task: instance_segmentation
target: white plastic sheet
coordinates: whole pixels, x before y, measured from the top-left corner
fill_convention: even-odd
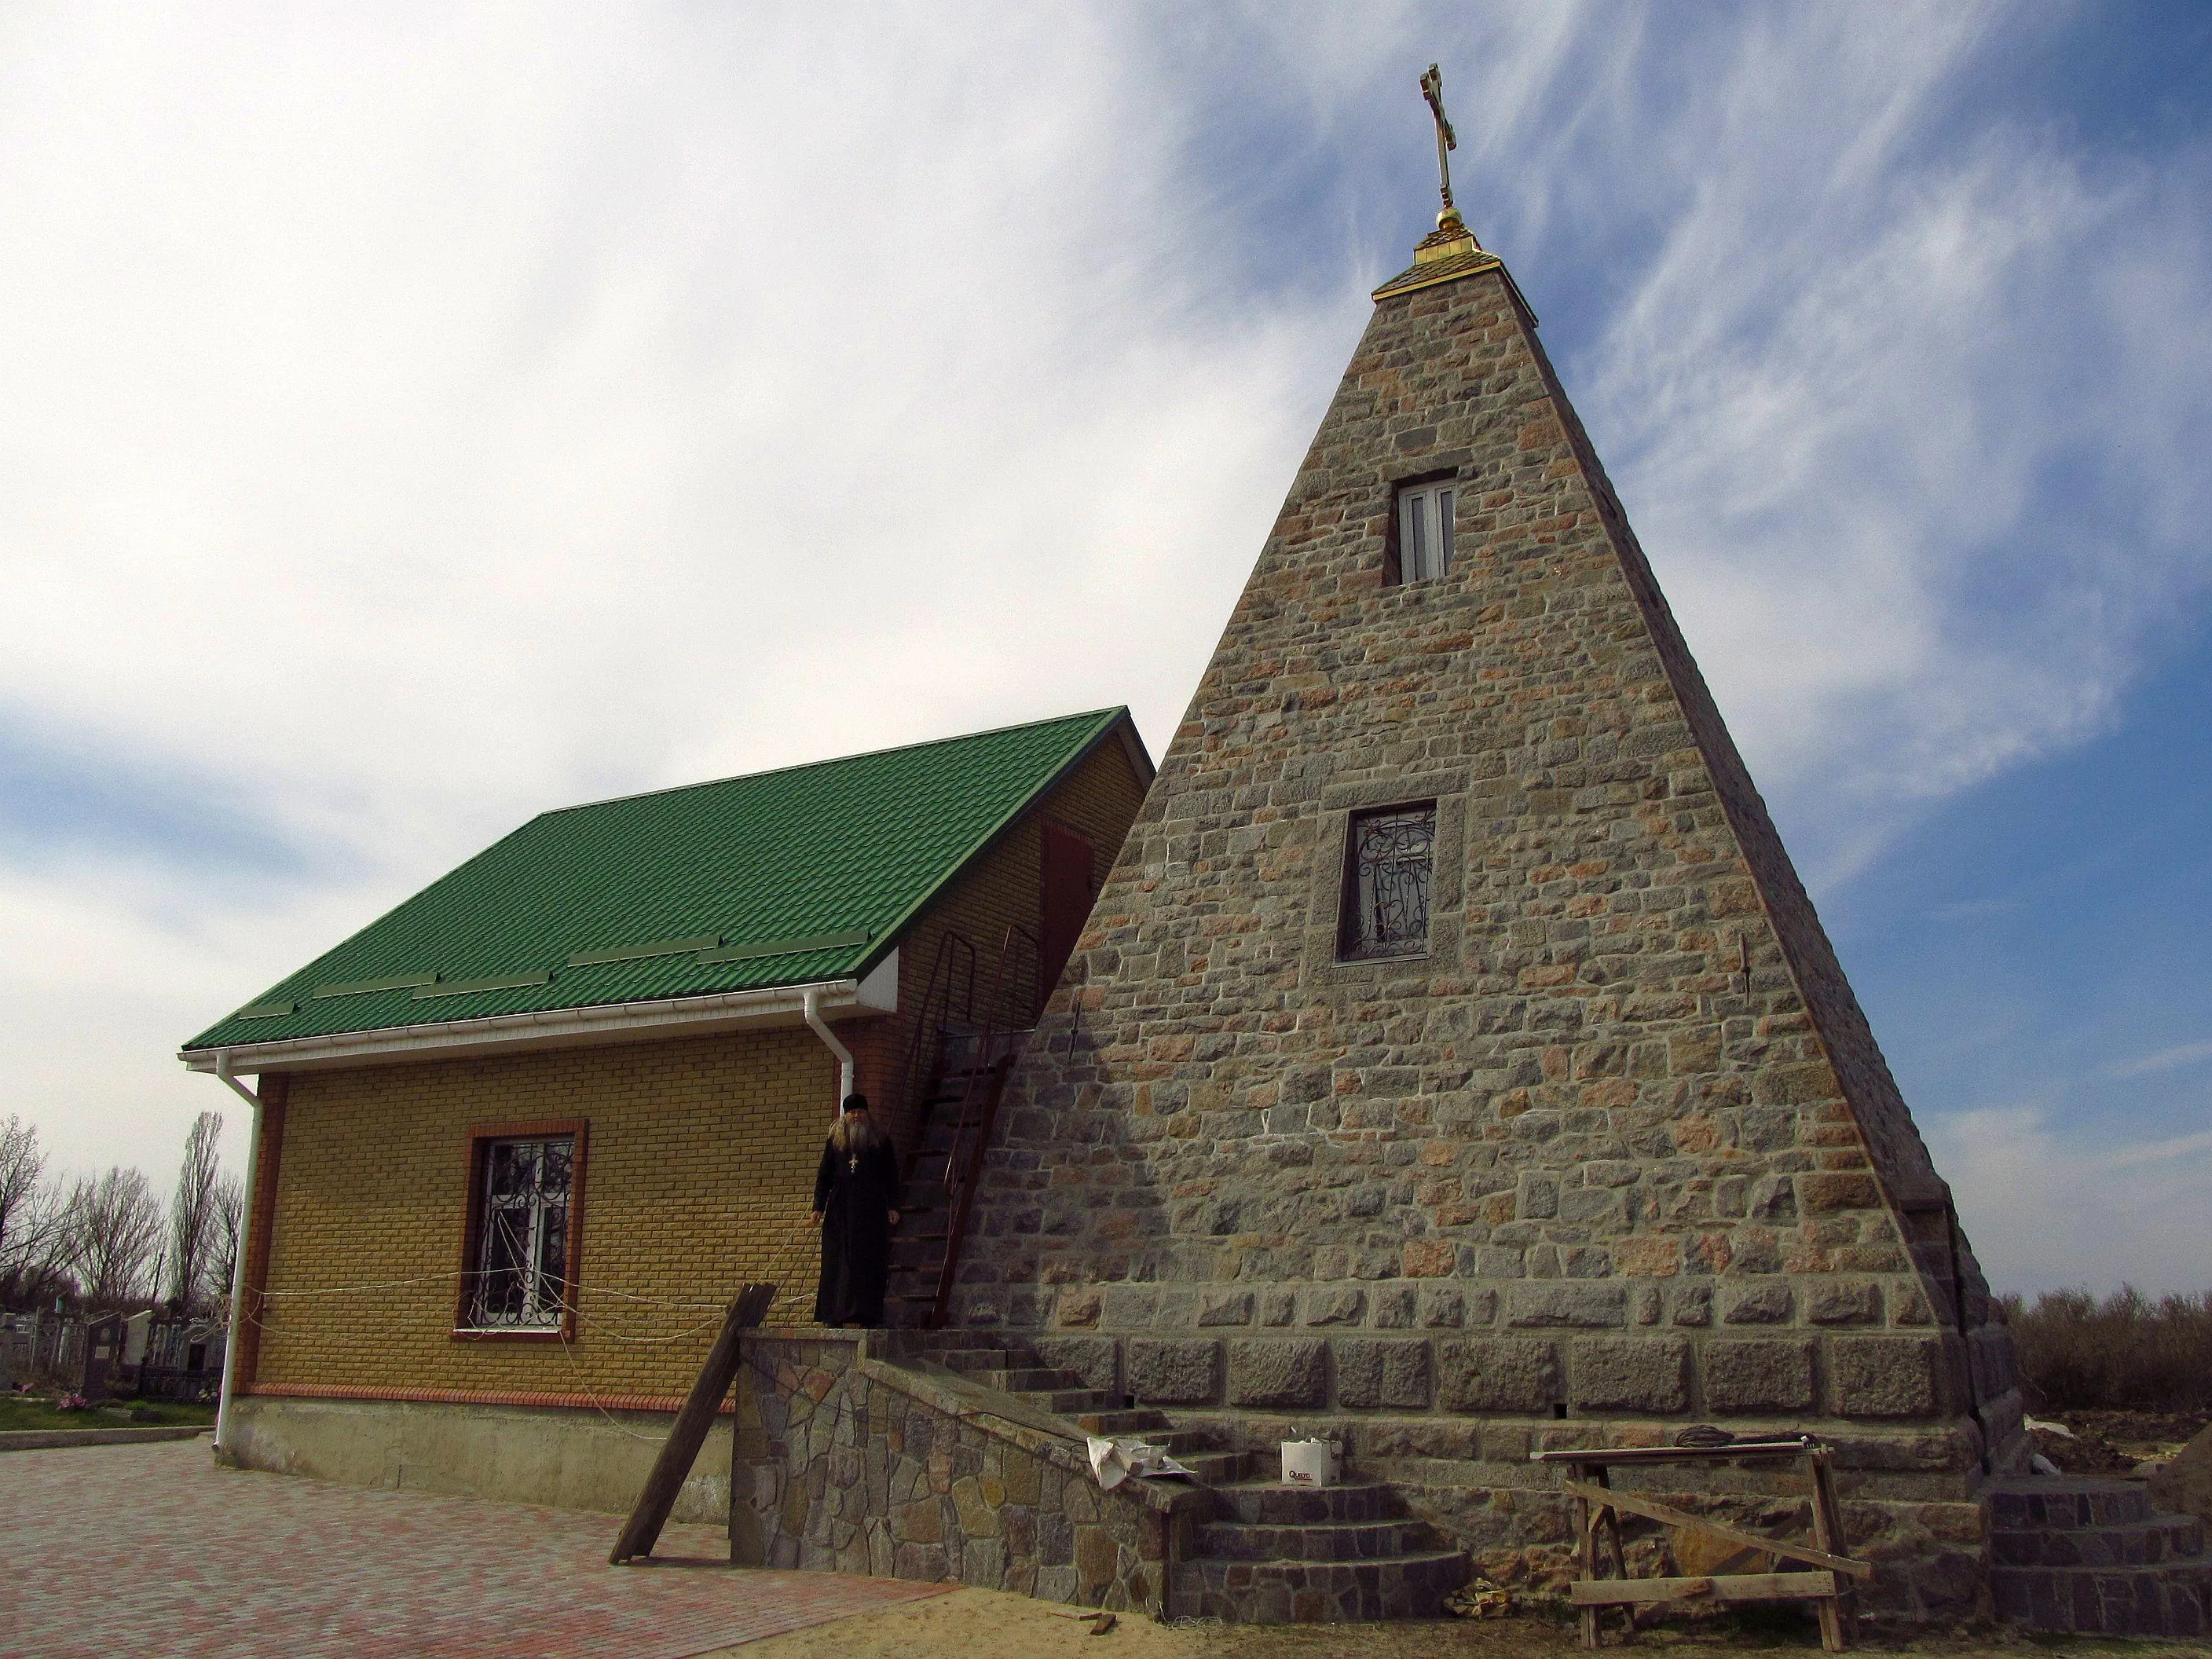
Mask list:
[[[1165,1449],[1135,1438],[1109,1438],[1091,1435],[1087,1437],[1088,1457],[1095,1478],[1102,1490],[1112,1490],[1132,1474],[1147,1477],[1191,1475],[1191,1471],[1169,1455]]]

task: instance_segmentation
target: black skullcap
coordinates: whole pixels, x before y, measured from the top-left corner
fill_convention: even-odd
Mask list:
[[[845,1112],[869,1109],[869,1103],[865,1094],[855,1092],[846,1097],[842,1102],[842,1109]]]

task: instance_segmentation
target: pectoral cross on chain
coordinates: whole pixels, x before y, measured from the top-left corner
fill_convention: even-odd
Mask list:
[[[1431,108],[1437,130],[1440,186],[1445,217],[1456,218],[1449,170],[1449,152],[1456,148],[1456,139],[1443,106],[1442,96],[1442,81],[1438,64],[1432,63],[1420,80],[1421,92]]]

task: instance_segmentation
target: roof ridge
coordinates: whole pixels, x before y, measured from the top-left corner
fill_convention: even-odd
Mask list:
[[[1128,714],[1128,705],[1117,705],[1014,723],[998,727],[908,744],[898,744],[745,773],[604,798],[542,811],[530,822],[608,805],[846,763],[884,756],[973,741],[1044,726]]]

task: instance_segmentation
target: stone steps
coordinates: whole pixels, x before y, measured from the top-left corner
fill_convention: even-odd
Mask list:
[[[1066,1370],[1042,1366],[1016,1368],[977,1369],[964,1373],[982,1384],[1011,1394],[1026,1395],[1042,1391],[1060,1390],[1080,1386],[1080,1380]]]
[[[1200,1554],[1218,1559],[1317,1562],[1378,1559],[1425,1553],[1431,1542],[1426,1528],[1419,1522],[1387,1520],[1281,1526],[1259,1525],[1233,1521],[1202,1522],[1195,1531]]]
[[[1405,1518],[1389,1486],[1371,1480],[1326,1488],[1293,1487],[1251,1478],[1260,1460],[1253,1452],[1216,1449],[1211,1428],[1179,1428],[1160,1410],[1129,1407],[1119,1397],[1085,1387],[1076,1373],[1044,1364],[1026,1346],[981,1342],[975,1334],[945,1331],[921,1337],[918,1351],[942,1365],[1096,1436],[1138,1436],[1165,1448],[1212,1492],[1216,1513],[1194,1530],[1194,1555],[1176,1565],[1172,1588],[1175,1612],[1246,1623],[1331,1622],[1441,1615],[1443,1598],[1469,1578],[1473,1566],[1463,1553],[1437,1549],[1425,1524]]]
[[[1155,1440],[1154,1431],[1171,1430],[1170,1420],[1161,1413],[1147,1408],[1126,1408],[1121,1404],[1121,1397],[1096,1393],[1091,1402],[1080,1408],[1075,1422],[1087,1433],[1105,1436],[1140,1436],[1150,1441]]]
[[[1404,1517],[1394,1491],[1383,1482],[1357,1481],[1330,1487],[1293,1486],[1245,1477],[1213,1485],[1218,1516],[1196,1528],[1197,1555],[1176,1568],[1177,1608],[1182,1613],[1246,1623],[1331,1622],[1441,1616],[1443,1598],[1472,1577],[1472,1562],[1459,1550],[1439,1549],[1427,1525]],[[1247,1470],[1255,1458],[1242,1454]]]
[[[2152,1566],[2201,1560],[2204,1554],[2203,1523],[2191,1516],[2155,1516],[2149,1520],[2076,1530],[2052,1528],[1993,1530],[1990,1535],[1992,1563],[2006,1566],[2116,1567]]]
[[[1201,1558],[1178,1563],[1174,1572],[1174,1605],[1179,1616],[1217,1617],[1229,1622],[1259,1624],[1354,1622],[1440,1617],[1444,1597],[1467,1582],[1472,1570],[1468,1558],[1458,1551],[1429,1551],[1370,1561],[1261,1561]]]
[[[1200,1450],[1170,1447],[1171,1455],[1193,1471],[1194,1478],[1205,1484],[1212,1485],[1242,1479],[1250,1472],[1251,1455],[1243,1452]]]
[[[1079,1413],[1115,1415],[1113,1409],[1120,1405],[1120,1397],[1084,1387],[1080,1379],[1069,1374],[1065,1388],[1022,1391],[1018,1395],[1036,1409],[1056,1415],[1073,1417]]]
[[[2212,1633],[2212,1558],[2206,1557],[2204,1525],[2193,1518],[2155,1515],[2142,1483],[2042,1477],[1991,1484],[1982,1494],[1990,1520],[1990,1583],[1996,1613],[2039,1631],[2119,1637],[2203,1637]]]
[[[1228,1517],[1247,1524],[1273,1527],[1370,1522],[1392,1518],[1389,1514],[1395,1494],[1384,1482],[1355,1481],[1327,1487],[1291,1486],[1272,1480],[1246,1479],[1217,1486],[1216,1498],[1225,1506]]]

